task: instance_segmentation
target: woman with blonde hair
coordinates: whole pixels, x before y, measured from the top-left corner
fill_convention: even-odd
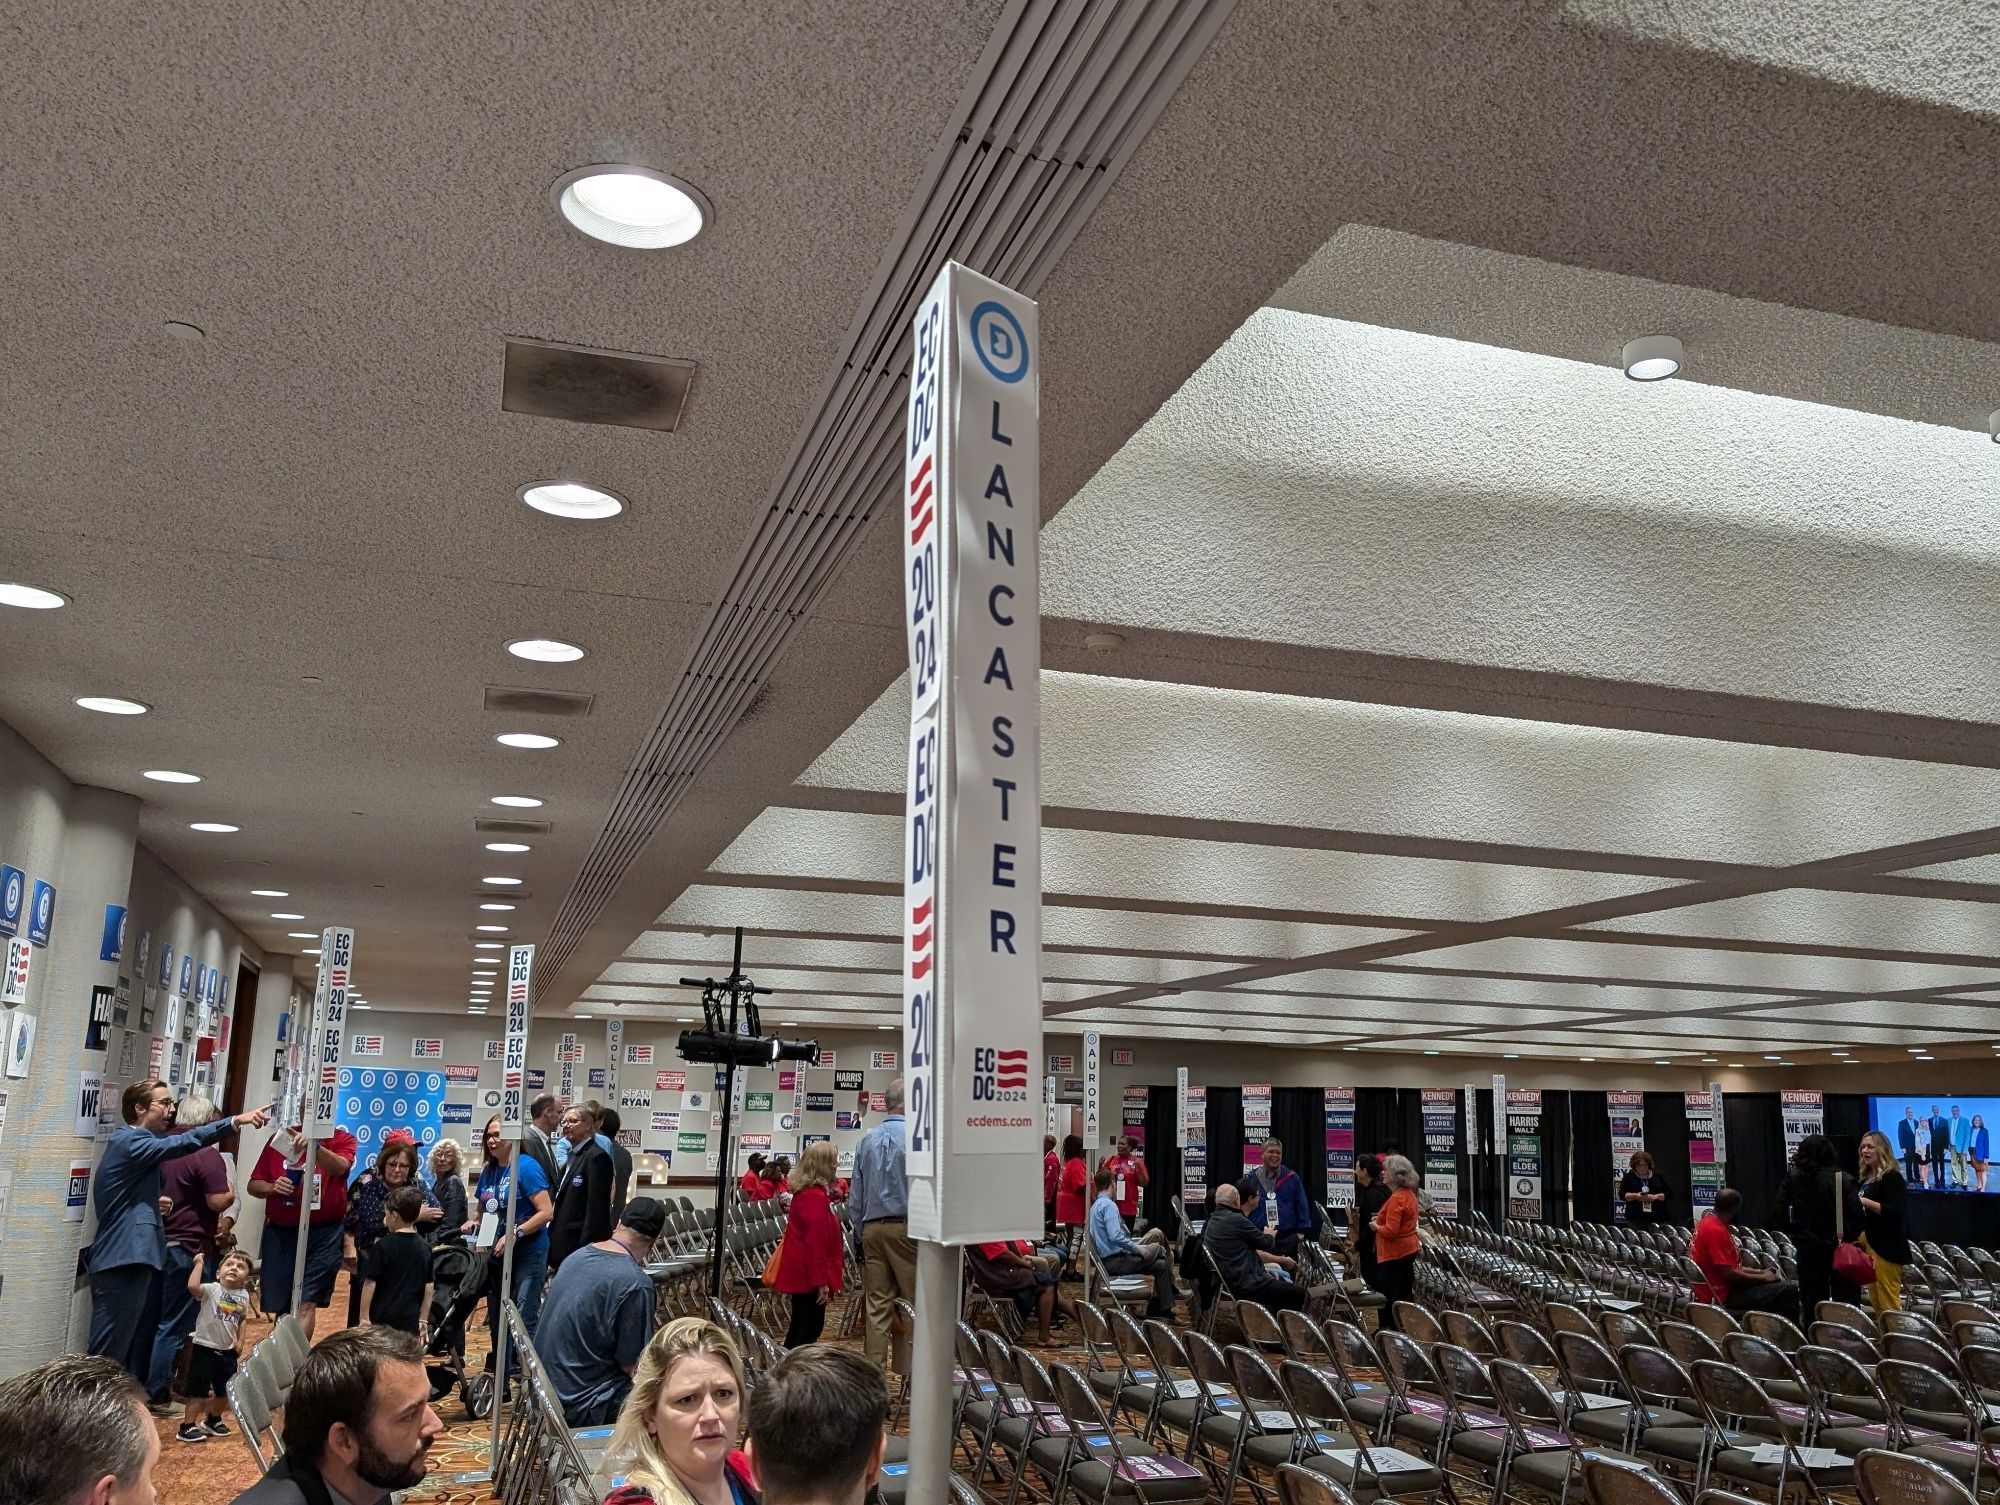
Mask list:
[[[1860,1140],[1859,1153],[1862,1242],[1874,1258],[1875,1278],[1869,1289],[1875,1313],[1901,1309],[1902,1270],[1912,1253],[1905,1223],[1906,1182],[1887,1136],[1878,1131],[1870,1131]]]
[[[1383,1157],[1383,1180],[1390,1190],[1387,1200],[1369,1224],[1375,1235],[1376,1265],[1375,1287],[1387,1300],[1378,1318],[1382,1326],[1396,1329],[1395,1302],[1411,1300],[1414,1294],[1419,1207],[1415,1190],[1422,1182],[1410,1160],[1400,1154]]]
[[[829,1188],[837,1173],[837,1154],[831,1140],[821,1140],[807,1146],[789,1177],[791,1203],[771,1285],[790,1298],[791,1318],[785,1342],[787,1350],[819,1341],[830,1297],[842,1290],[843,1240],[840,1225],[831,1211]]]
[[[743,1363],[736,1345],[724,1330],[700,1317],[684,1317],[667,1324],[650,1340],[636,1367],[633,1384],[614,1429],[609,1452],[620,1477],[603,1505],[760,1505],[744,1460],[735,1451],[744,1409]]]

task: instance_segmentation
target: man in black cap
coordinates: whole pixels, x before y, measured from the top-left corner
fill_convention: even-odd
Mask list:
[[[667,1219],[664,1204],[644,1195],[628,1202],[610,1238],[578,1249],[568,1257],[549,1286],[535,1335],[535,1346],[571,1427],[607,1424],[614,1421],[632,1384],[632,1373],[654,1329],[655,1291],[645,1267]]]

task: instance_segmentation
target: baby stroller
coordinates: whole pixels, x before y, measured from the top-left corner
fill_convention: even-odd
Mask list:
[[[488,1251],[471,1249],[461,1240],[437,1245],[433,1252],[433,1305],[430,1317],[431,1342],[427,1351],[432,1400],[440,1399],[457,1385],[467,1414],[476,1421],[490,1416],[493,1398],[493,1376],[486,1372],[467,1373],[465,1358],[465,1327],[492,1279],[492,1258]]]

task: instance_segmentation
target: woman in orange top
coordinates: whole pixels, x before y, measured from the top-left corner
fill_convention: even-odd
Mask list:
[[[1373,1284],[1388,1303],[1379,1315],[1381,1326],[1396,1329],[1395,1303],[1412,1299],[1414,1288],[1414,1272],[1419,1244],[1417,1232],[1419,1209],[1415,1191],[1419,1179],[1411,1162],[1402,1155],[1384,1157],[1382,1175],[1391,1195],[1369,1224],[1375,1235],[1376,1263]]]
[[[840,1227],[831,1210],[828,1188],[836,1173],[837,1153],[831,1141],[823,1140],[806,1147],[790,1176],[791,1202],[772,1286],[790,1297],[791,1317],[785,1345],[789,1349],[819,1341],[829,1299],[842,1288],[843,1246]]]

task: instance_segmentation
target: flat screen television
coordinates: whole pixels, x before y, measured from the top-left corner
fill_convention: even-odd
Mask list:
[[[1912,1191],[2000,1194],[2000,1167],[1988,1164],[2000,1147],[2000,1097],[1954,1094],[1880,1095],[1869,1098],[1871,1127],[1887,1136]]]

